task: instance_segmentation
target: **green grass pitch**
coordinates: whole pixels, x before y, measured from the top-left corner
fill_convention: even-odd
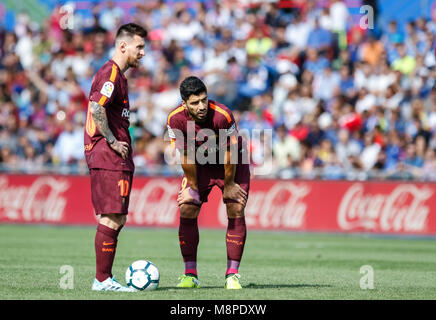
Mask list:
[[[0,225],[0,300],[13,299],[141,299],[180,300],[217,299],[235,300],[302,299],[436,299],[436,238],[399,238],[356,235],[320,234],[309,233],[249,231],[243,259],[240,269],[243,290],[224,290],[224,275],[226,267],[225,230],[212,230],[200,229],[200,241],[198,257],[198,268],[201,289],[175,289],[178,277],[183,273],[183,265],[179,249],[177,229],[124,228],[120,235],[113,271],[118,280],[124,284],[124,273],[130,263],[138,259],[148,259],[157,265],[161,273],[159,290],[130,293],[94,292],[90,290],[95,271],[94,244],[95,227],[62,227],[19,225]],[[74,271],[74,289],[60,289],[60,281],[63,276],[59,271],[62,265],[71,265]],[[370,265],[373,269],[374,289],[363,290],[360,286],[361,278],[368,274],[359,273],[362,265]]]

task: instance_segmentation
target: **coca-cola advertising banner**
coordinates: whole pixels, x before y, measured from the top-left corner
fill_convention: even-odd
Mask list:
[[[308,181],[279,180],[252,180],[245,215],[248,229],[347,232],[362,232],[436,235],[436,184],[430,183],[395,182]],[[90,181],[88,176],[77,176],[1,175],[0,180],[0,223],[37,223],[67,225],[95,225],[97,221],[91,202]],[[128,221],[129,226],[178,227],[179,214],[176,198],[180,188],[181,178],[143,177],[135,177],[132,185]],[[223,228],[227,226],[226,210],[219,188],[214,188],[209,197],[209,201],[203,205],[199,218],[200,227]]]

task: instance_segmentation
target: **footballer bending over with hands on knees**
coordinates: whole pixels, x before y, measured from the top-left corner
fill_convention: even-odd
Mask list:
[[[96,215],[100,215],[95,238],[96,274],[92,287],[96,291],[120,291],[133,292],[133,289],[123,286],[116,281],[112,274],[112,267],[116,251],[118,235],[125,223],[128,212],[129,201],[134,169],[132,154],[131,138],[128,130],[129,126],[129,104],[127,80],[123,73],[130,68],[138,67],[139,61],[145,54],[144,49],[147,30],[136,24],[130,23],[120,27],[117,32],[115,40],[115,55],[99,69],[94,77],[89,97],[89,103],[86,121],[84,142],[85,146],[85,156],[90,173],[91,183],[91,196]]]
[[[172,146],[180,150],[181,164],[184,174],[177,200],[180,210],[179,239],[181,252],[185,266],[185,274],[180,277],[178,287],[191,288],[198,288],[200,284],[197,273],[197,249],[199,241],[199,233],[197,220],[202,204],[208,200],[208,196],[213,187],[217,186],[221,189],[228,216],[228,225],[226,234],[227,266],[225,282],[225,289],[241,289],[238,271],[244,248],[247,233],[244,212],[249,190],[250,174],[248,161],[243,161],[243,139],[238,135],[235,121],[231,111],[225,106],[214,101],[208,99],[206,86],[198,77],[187,77],[181,82],[180,89],[182,104],[170,112],[167,124]]]

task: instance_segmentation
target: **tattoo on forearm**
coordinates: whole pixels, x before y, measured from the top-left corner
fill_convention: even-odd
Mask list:
[[[91,101],[90,111],[91,109],[92,116],[97,127],[104,138],[111,141],[112,140],[116,138],[114,136],[108,125],[108,122],[105,108],[93,101],[92,103]]]

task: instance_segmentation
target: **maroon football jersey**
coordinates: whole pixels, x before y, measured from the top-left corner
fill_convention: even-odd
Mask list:
[[[113,60],[109,60],[98,71],[94,77],[89,97],[89,106],[93,100],[105,108],[109,127],[117,140],[129,143],[129,153],[127,159],[124,159],[110,147],[108,143],[101,134],[96,126],[91,114],[88,106],[84,138],[85,150],[85,156],[89,169],[98,168],[112,170],[134,171],[134,165],[132,157],[131,137],[129,131],[129,104],[127,80],[118,66]]]
[[[237,135],[237,127],[231,110],[225,106],[209,99],[208,113],[205,122],[194,122],[185,108],[181,105],[171,111],[168,117],[167,125],[169,136],[173,145],[178,149],[185,150],[189,150],[189,146],[195,147],[195,153],[203,144],[201,151],[205,154],[211,153],[216,154],[216,164],[219,164],[219,149],[223,150],[231,144],[238,143],[238,154],[242,148],[242,137]],[[188,134],[188,121],[195,129],[195,133]],[[213,139],[210,144],[216,147],[211,147],[204,145],[209,139]],[[224,137],[228,137],[224,140],[219,138],[220,133]],[[211,130],[209,134],[203,130],[205,129]],[[198,165],[198,160],[196,157],[196,162]],[[191,143],[187,142],[192,139]]]

